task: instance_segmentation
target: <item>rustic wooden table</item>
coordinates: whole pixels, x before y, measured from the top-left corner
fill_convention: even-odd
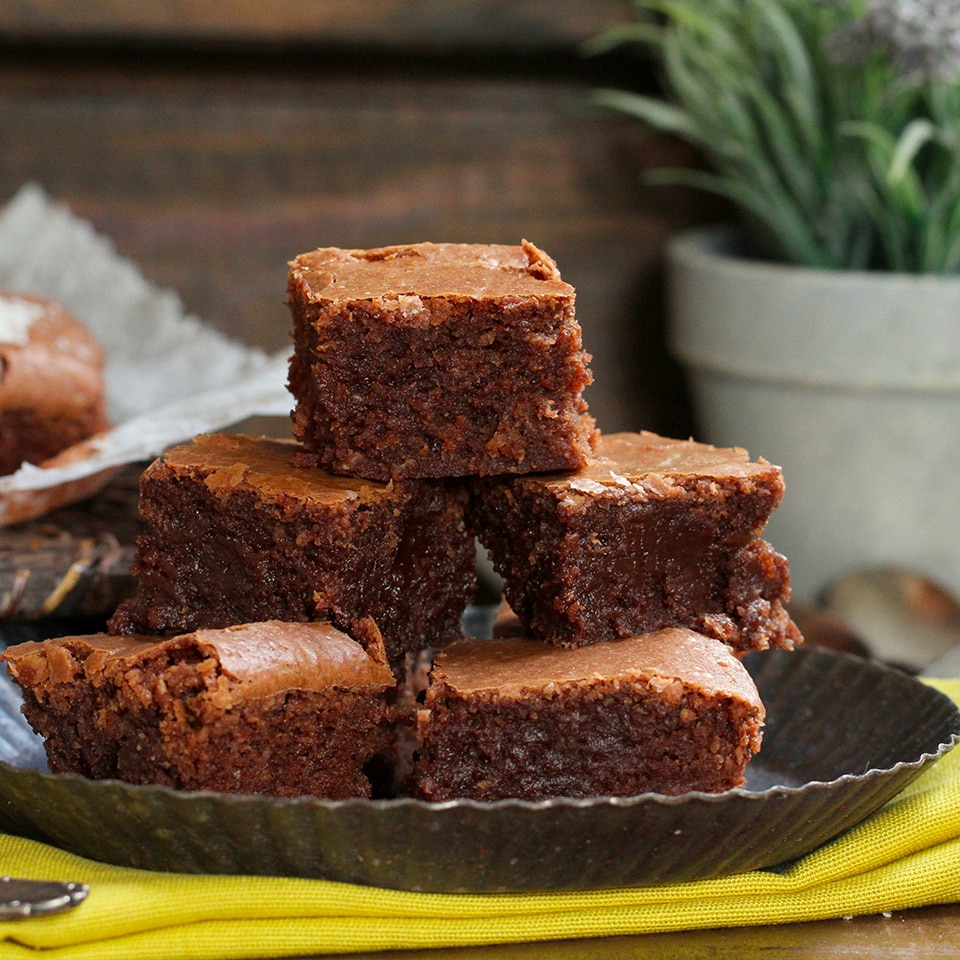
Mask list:
[[[421,951],[364,953],[352,955],[355,960],[585,960],[689,960],[694,957],[715,960],[882,960],[927,960],[960,956],[960,905],[950,905],[847,920],[841,919],[797,924],[715,930],[545,943]]]
[[[495,0],[287,0],[275,3],[158,0],[150,4],[38,0],[0,6],[0,204],[31,180],[87,218],[155,282],[178,292],[189,310],[230,335],[270,350],[288,343],[288,321],[283,301],[287,260],[319,245],[366,246],[420,239],[516,242],[526,236],[551,253],[578,291],[578,311],[596,379],[587,396],[602,428],[609,431],[642,427],[681,437],[694,431],[681,376],[664,346],[662,257],[665,239],[686,225],[722,217],[723,206],[698,194],[645,186],[643,170],[692,161],[687,148],[622,117],[599,114],[589,106],[590,89],[604,84],[654,87],[653,71],[641,59],[618,56],[584,60],[578,45],[611,23],[630,17],[629,0],[500,3]],[[62,619],[103,617],[130,585],[127,573],[136,526],[129,475],[93,505],[0,533],[0,604],[7,631],[56,630]],[[846,957],[936,957],[960,955],[960,906],[947,905],[855,920],[409,954],[426,960],[503,958]]]

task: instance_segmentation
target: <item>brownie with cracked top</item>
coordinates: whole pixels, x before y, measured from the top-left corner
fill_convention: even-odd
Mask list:
[[[596,431],[581,392],[592,379],[574,306],[575,290],[562,280],[554,260],[526,240],[520,245],[420,243],[365,250],[325,248],[302,254],[289,264],[288,301],[293,320],[294,349],[288,383],[295,400],[293,433],[313,454],[314,462],[336,473],[386,480],[392,477],[447,477],[571,469],[584,465],[590,454]]]
[[[0,296],[0,474],[13,473],[24,463],[40,464],[69,447],[110,426],[105,405],[104,353],[89,330],[60,303],[52,299],[4,291]]]
[[[465,526],[466,493],[459,485],[440,480],[411,480],[386,483],[340,477],[292,463],[299,444],[254,436],[201,435],[166,452],[142,473],[139,508],[144,520],[133,567],[136,580],[134,595],[122,602],[109,622],[110,633],[171,634],[271,619],[292,621],[331,620],[346,629],[362,618],[373,617],[382,632],[390,663],[399,671],[407,653],[460,637],[460,617],[474,590],[474,543]]]
[[[649,634],[574,648],[563,648],[527,637],[457,641],[437,654],[418,720],[416,792],[421,799],[440,801],[462,798],[492,800],[515,798],[535,801],[558,797],[630,796],[650,791],[674,795],[694,790],[718,792],[741,785],[748,762],[759,749],[765,711],[750,675],[725,644],[685,629],[671,628]]]
[[[391,698],[395,682],[374,625],[367,623],[366,647],[327,623],[266,622],[196,632],[168,638],[98,634],[24,643],[8,648],[3,657],[14,680],[24,691],[24,713],[34,730],[43,737],[51,771],[181,788],[288,796],[307,795],[333,799],[372,795],[366,768],[388,745],[391,738]]]
[[[785,607],[789,594],[788,562],[760,537],[766,522],[783,497],[784,485],[780,468],[762,460],[752,461],[745,450],[670,439],[646,432],[603,435],[592,463],[581,470],[532,476],[477,479],[470,509],[471,521],[504,583],[504,596],[524,627],[537,637],[564,645],[580,645],[679,625],[722,640],[739,652],[770,647],[790,648],[802,638]]]

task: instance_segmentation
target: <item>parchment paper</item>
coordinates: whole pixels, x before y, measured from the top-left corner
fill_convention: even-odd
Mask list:
[[[91,329],[105,350],[107,404],[114,428],[62,453],[42,468],[26,464],[15,473],[0,478],[0,526],[19,522],[94,493],[122,465],[154,458],[169,446],[204,432],[218,431],[254,415],[276,416],[288,414],[293,404],[286,386],[288,351],[273,355],[239,344],[185,312],[177,293],[149,284],[135,264],[117,255],[112,243],[62,205],[52,201],[39,185],[27,184],[11,200],[0,214],[0,289],[38,294],[58,299]]]

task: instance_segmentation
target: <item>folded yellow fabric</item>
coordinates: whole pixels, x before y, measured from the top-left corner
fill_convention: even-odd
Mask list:
[[[76,960],[245,958],[520,942],[790,922],[879,912],[960,900],[960,751],[948,754],[872,817],[780,873],[760,871],[719,879],[662,886],[578,893],[455,895],[411,893],[314,880],[168,874],[103,865],[21,838],[0,835],[0,873],[15,876],[88,882],[91,894],[80,907],[65,914],[0,923],[0,960],[38,956]],[[960,703],[960,679],[934,684]]]

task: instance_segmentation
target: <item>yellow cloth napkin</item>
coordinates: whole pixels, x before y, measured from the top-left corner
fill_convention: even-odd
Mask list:
[[[881,912],[960,900],[960,747],[943,758],[873,816],[781,873],[760,871],[719,879],[661,886],[578,893],[451,895],[411,893],[314,880],[168,874],[104,865],[31,841],[0,834],[0,873],[15,876],[88,882],[90,896],[75,910],[58,915],[0,923],[0,960],[37,956],[97,960],[150,958],[246,958],[521,942],[788,922]],[[933,684],[960,702],[960,679]]]

